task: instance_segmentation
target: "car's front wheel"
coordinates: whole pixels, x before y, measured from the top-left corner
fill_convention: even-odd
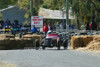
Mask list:
[[[57,49],[60,50],[60,39],[57,39]]]
[[[38,50],[39,50],[39,45],[40,47],[39,41],[40,40],[36,39],[35,44],[35,49]]]

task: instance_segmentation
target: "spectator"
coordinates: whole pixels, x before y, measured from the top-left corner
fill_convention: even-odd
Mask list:
[[[32,29],[32,33],[36,33],[37,31],[37,27],[36,29],[35,24]]]
[[[72,23],[71,28],[74,29],[74,24],[73,25]]]
[[[72,29],[71,26],[72,25],[69,25],[69,29]]]
[[[54,22],[52,27],[53,29],[54,32],[56,29],[56,27]]]
[[[46,23],[45,23],[43,28],[43,32],[45,33],[45,36],[48,31],[48,27]]]
[[[64,24],[60,23],[60,29],[63,29],[63,25]]]
[[[4,23],[4,28],[8,26],[9,26],[7,22]]]
[[[14,20],[14,27],[17,28],[18,28],[19,23],[18,20]]]
[[[7,25],[8,23],[8,26],[11,26],[11,23],[9,19],[7,19],[6,22]]]
[[[52,30],[52,27],[50,23],[48,25],[48,29],[51,30]]]
[[[97,30],[97,26],[96,22],[93,22],[92,25],[92,30]]]
[[[89,23],[87,23],[86,30],[90,30]]]
[[[89,26],[92,31],[92,21]]]

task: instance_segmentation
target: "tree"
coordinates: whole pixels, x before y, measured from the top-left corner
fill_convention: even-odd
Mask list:
[[[99,18],[100,20],[100,5],[99,7],[100,3],[100,0],[69,0],[69,6],[73,8],[72,9],[73,14],[75,14],[77,18],[77,26],[79,30],[80,24],[79,25],[80,21],[78,20],[83,19],[84,19],[86,24],[88,23],[88,25],[91,20],[93,23],[98,22],[100,22]],[[66,0],[49,0],[51,1],[47,0],[44,0],[44,2],[43,7],[51,9],[55,10],[53,9],[57,9],[61,10],[62,7],[66,7],[65,4],[66,4]]]
[[[27,10],[26,11],[25,17],[28,18],[31,16],[30,5],[31,0],[18,0],[18,5],[20,8],[21,9]],[[33,9],[34,11],[33,12],[34,16],[38,15],[39,9],[41,5],[43,2],[43,0],[33,0]]]
[[[0,9],[6,8],[10,5],[15,5],[17,2],[17,0],[0,0]]]
[[[93,30],[95,30],[96,29],[95,24],[97,23],[95,23],[97,19],[95,19],[99,16],[98,15],[100,15],[100,8],[99,3],[100,5],[100,0],[70,0],[74,2],[71,3],[71,6],[73,10],[73,11],[77,16],[77,13],[80,17],[81,18],[85,18],[83,19],[87,21],[84,21],[88,24],[91,20],[93,23]],[[79,6],[79,10],[78,8]],[[76,6],[76,4],[77,4],[77,5]],[[77,12],[77,10],[78,10],[78,11]],[[100,18],[100,17],[99,17],[99,18]]]
[[[2,13],[0,13],[0,22],[2,19]]]
[[[77,26],[79,30],[80,24],[80,19],[84,19],[86,21],[84,21],[86,24],[90,22],[91,20],[94,24],[96,22],[100,22],[99,18],[100,20],[100,5],[99,7],[100,3],[100,0],[69,0],[69,6],[72,7],[72,11],[74,15],[75,13],[77,20]],[[34,5],[33,7],[34,9],[34,15],[38,15],[39,8],[42,6],[43,7],[49,9],[56,10],[54,9],[58,10],[62,10],[63,7],[66,7],[66,0],[33,0],[34,2],[33,1]],[[30,0],[18,0],[18,5],[19,5],[21,9],[25,9],[27,11],[26,16],[28,16],[29,18],[30,12]]]
[[[60,10],[64,7],[66,3],[64,2],[67,0],[43,0],[44,3],[43,3],[42,7],[49,9],[56,10],[54,9],[59,10]]]

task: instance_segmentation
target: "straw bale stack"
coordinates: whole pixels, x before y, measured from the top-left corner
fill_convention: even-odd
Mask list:
[[[91,36],[81,36],[83,37],[83,41],[84,45],[83,47],[89,46],[88,45],[92,40],[93,42],[93,37]]]
[[[6,39],[8,38],[4,39],[1,39],[0,42],[0,49],[22,49],[26,47],[34,47],[33,42],[33,40],[31,39],[18,39],[12,38]]]
[[[95,42],[93,43],[94,42],[90,43],[90,45],[86,47],[88,50],[100,50],[100,42]]]
[[[6,34],[0,34],[0,39],[5,38],[15,38],[15,36],[14,35]]]
[[[33,47],[33,43],[32,39],[10,39],[9,48],[9,49],[13,48],[14,49],[24,49],[26,47]]]
[[[73,36],[71,39],[71,48],[72,50],[80,47],[86,47],[88,44],[89,43],[93,40],[93,37],[91,36]]]
[[[100,35],[93,35],[93,41],[90,42],[86,48],[89,50],[89,49],[94,50],[100,50]]]
[[[93,41],[90,42],[87,46],[87,47],[79,49],[77,50],[84,51],[91,50],[89,51],[96,50],[100,50],[100,35],[93,35],[92,38],[93,36]]]
[[[93,41],[97,42],[100,41],[100,35],[93,35]]]
[[[34,46],[35,44],[35,40],[38,39],[39,40],[39,44],[41,44],[43,36],[41,35],[34,34],[32,35],[23,35],[22,38],[31,38],[33,41]]]
[[[78,36],[73,36],[71,39],[71,48],[72,50],[75,49],[79,47],[81,47],[82,38]]]

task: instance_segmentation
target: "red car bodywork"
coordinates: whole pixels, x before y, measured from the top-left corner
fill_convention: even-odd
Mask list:
[[[45,37],[48,38],[52,38],[53,42],[56,43],[57,43],[57,39],[61,39],[60,38],[58,34],[49,34]]]

